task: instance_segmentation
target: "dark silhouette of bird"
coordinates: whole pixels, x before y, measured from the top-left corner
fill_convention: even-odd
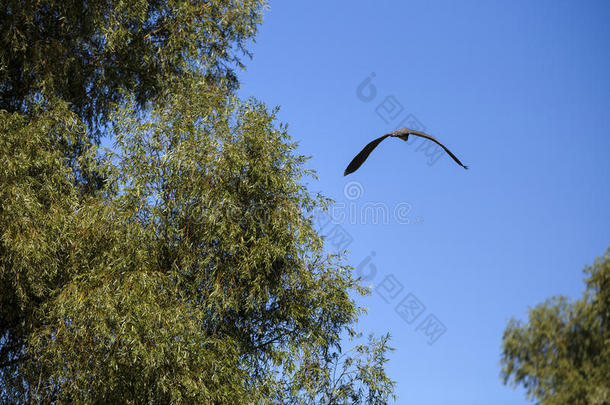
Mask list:
[[[452,158],[456,163],[466,169],[468,169],[453,153],[437,140],[433,137],[423,132],[406,128],[402,128],[386,134],[372,141],[368,144],[354,157],[345,170],[344,175],[345,176],[357,170],[364,162],[370,154],[377,146],[380,143],[385,139],[389,137],[397,137],[407,142],[409,135],[419,136],[432,141],[441,146]]]

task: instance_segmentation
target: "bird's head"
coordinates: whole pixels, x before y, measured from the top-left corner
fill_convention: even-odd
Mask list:
[[[401,129],[390,132],[391,136],[399,138],[403,140],[403,141],[407,141],[408,139],[409,133],[404,130],[406,129]]]

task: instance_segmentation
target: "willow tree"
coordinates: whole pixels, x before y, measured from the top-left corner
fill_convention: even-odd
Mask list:
[[[394,386],[385,373],[387,337],[357,347],[352,355],[341,358],[341,334],[354,334],[352,326],[361,312],[350,294],[367,292],[352,278],[350,268],[323,252],[323,241],[313,228],[311,213],[328,201],[310,194],[302,183],[310,173],[303,168],[306,158],[297,154],[284,126],[276,124],[275,113],[256,100],[242,101],[208,90],[207,84],[188,81],[176,84],[161,104],[148,106],[146,114],[137,114],[135,100],[122,106],[112,118],[116,148],[102,153],[91,150],[80,158],[107,178],[102,188],[84,199],[79,193],[72,170],[59,147],[86,137],[86,125],[65,110],[42,113],[35,123],[14,114],[3,113],[2,169],[0,224],[2,228],[2,318],[5,329],[0,377],[6,402],[78,402],[223,403],[385,403]],[[12,348],[12,332],[24,337]]]
[[[237,82],[233,70],[260,17],[260,1],[80,2],[4,2],[2,8],[0,148],[0,403],[386,403],[394,384],[385,374],[387,336],[345,350],[344,336],[355,336],[354,323],[363,310],[355,305],[354,295],[367,292],[351,276],[351,269],[336,257],[324,254],[323,241],[313,228],[312,213],[329,201],[308,192],[304,184],[313,173],[304,170],[305,157],[299,155],[284,126],[277,123],[274,111],[254,99],[242,101],[232,94]],[[117,141],[112,151],[98,149],[94,142],[101,129]]]
[[[593,265],[585,268],[586,277],[586,290],[582,299],[571,301],[564,297],[556,297],[530,310],[529,322],[524,324],[513,319],[504,332],[503,343],[502,373],[505,383],[511,380],[514,385],[521,385],[526,389],[528,397],[546,405],[563,404],[601,405],[610,403],[610,248],[603,257],[597,259]]]
[[[3,381],[11,374],[11,367],[22,360],[30,332],[48,299],[76,274],[63,260],[68,256],[92,258],[104,248],[89,241],[88,253],[73,251],[68,254],[65,247],[94,235],[93,230],[70,235],[67,229],[78,221],[86,228],[84,218],[74,219],[74,215],[88,212],[83,208],[92,204],[106,209],[106,203],[100,201],[107,173],[91,158],[92,148],[109,125],[110,111],[127,95],[134,98],[141,113],[145,103],[161,97],[166,89],[165,84],[184,77],[200,78],[219,92],[229,92],[238,85],[234,69],[242,66],[241,58],[248,55],[246,44],[252,38],[261,19],[264,1],[125,1],[107,0],[102,1],[8,0],[0,4],[0,136],[2,151],[0,203],[0,364]],[[60,212],[55,204],[72,208]]]

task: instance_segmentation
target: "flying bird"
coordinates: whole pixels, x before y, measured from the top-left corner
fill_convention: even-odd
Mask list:
[[[406,128],[402,128],[384,135],[372,141],[363,148],[352,160],[344,171],[344,176],[345,176],[357,170],[364,162],[370,154],[377,146],[380,143],[385,139],[389,137],[397,137],[407,142],[409,135],[419,136],[432,141],[441,146],[451,157],[456,163],[466,169],[468,169],[453,153],[437,140],[433,137],[423,132]]]

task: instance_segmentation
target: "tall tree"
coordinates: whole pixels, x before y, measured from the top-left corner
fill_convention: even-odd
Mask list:
[[[112,120],[117,150],[85,155],[91,168],[105,172],[108,182],[93,195],[81,199],[59,146],[85,135],[85,126],[76,120],[64,122],[65,110],[49,116],[42,114],[37,127],[15,114],[4,113],[7,136],[3,141],[0,198],[7,202],[0,212],[0,227],[4,230],[1,274],[2,286],[3,356],[0,362],[4,399],[11,402],[64,402],[281,403],[385,403],[394,386],[385,373],[387,338],[357,347],[356,355],[340,360],[341,335],[350,329],[361,311],[350,296],[351,292],[365,293],[338,258],[323,254],[322,240],[313,227],[311,212],[328,201],[309,194],[302,183],[305,157],[298,155],[283,126],[275,126],[275,115],[254,99],[247,102],[206,90],[206,84],[189,82],[177,84],[160,106],[150,106],[145,115],[135,114],[135,100],[119,109]],[[330,371],[338,367],[341,371],[337,380]]]
[[[2,150],[2,172],[0,176],[0,286],[0,365],[6,379],[11,367],[24,359],[24,347],[42,307],[56,290],[77,275],[65,260],[71,256],[91,259],[109,247],[103,235],[92,229],[70,234],[70,226],[80,222],[82,227],[105,224],[100,218],[73,217],[77,214],[97,216],[106,210],[104,182],[108,174],[91,156],[91,146],[110,125],[110,112],[126,97],[134,97],[140,112],[146,102],[160,98],[167,89],[165,84],[183,78],[200,79],[220,92],[229,91],[238,85],[233,68],[242,66],[240,57],[247,54],[246,41],[252,38],[261,19],[264,0],[226,1],[104,1],[6,0],[0,6],[0,139]],[[81,246],[78,241],[88,244],[87,253],[73,249]],[[85,208],[92,205],[104,209],[89,211]]]
[[[117,84],[114,97],[102,90],[99,97],[109,103],[107,110],[80,106],[54,78],[49,84],[32,72],[37,88],[0,112],[0,355],[0,403],[292,403],[387,403],[394,385],[385,373],[388,336],[374,339],[342,354],[342,335],[356,336],[352,326],[363,310],[355,305],[353,294],[366,293],[339,258],[323,253],[323,241],[313,228],[312,212],[330,201],[309,193],[303,183],[311,173],[302,168],[306,158],[299,155],[284,126],[276,123],[275,113],[256,100],[241,101],[232,94],[226,54],[220,53],[217,66],[196,48],[209,49],[212,56],[220,52],[213,39],[201,45],[184,40],[190,54],[181,52],[176,42],[188,27],[166,23],[149,30],[150,36],[165,34],[177,57],[185,73],[165,82],[163,90],[146,100],[139,89]],[[153,3],[160,9],[182,5],[186,14],[223,26],[245,18],[244,9],[259,2],[225,1],[194,3],[177,1]],[[102,126],[116,138],[115,149],[103,151],[91,144],[92,118],[103,117]],[[131,64],[117,61],[117,77],[131,74]],[[101,182],[83,193],[83,178],[101,178]],[[152,14],[169,22],[180,12]],[[108,12],[109,22],[124,16],[114,9]],[[15,84],[6,76],[1,87],[4,91]],[[47,69],[61,71],[61,57]]]
[[[585,268],[586,277],[586,290],[582,299],[572,302],[564,297],[555,297],[529,311],[529,323],[525,324],[512,320],[505,331],[503,339],[502,375],[505,383],[511,380],[516,385],[522,385],[527,391],[528,398],[537,400],[544,405],[562,404],[603,405],[610,404],[610,248],[602,257],[597,259],[593,265]]]

